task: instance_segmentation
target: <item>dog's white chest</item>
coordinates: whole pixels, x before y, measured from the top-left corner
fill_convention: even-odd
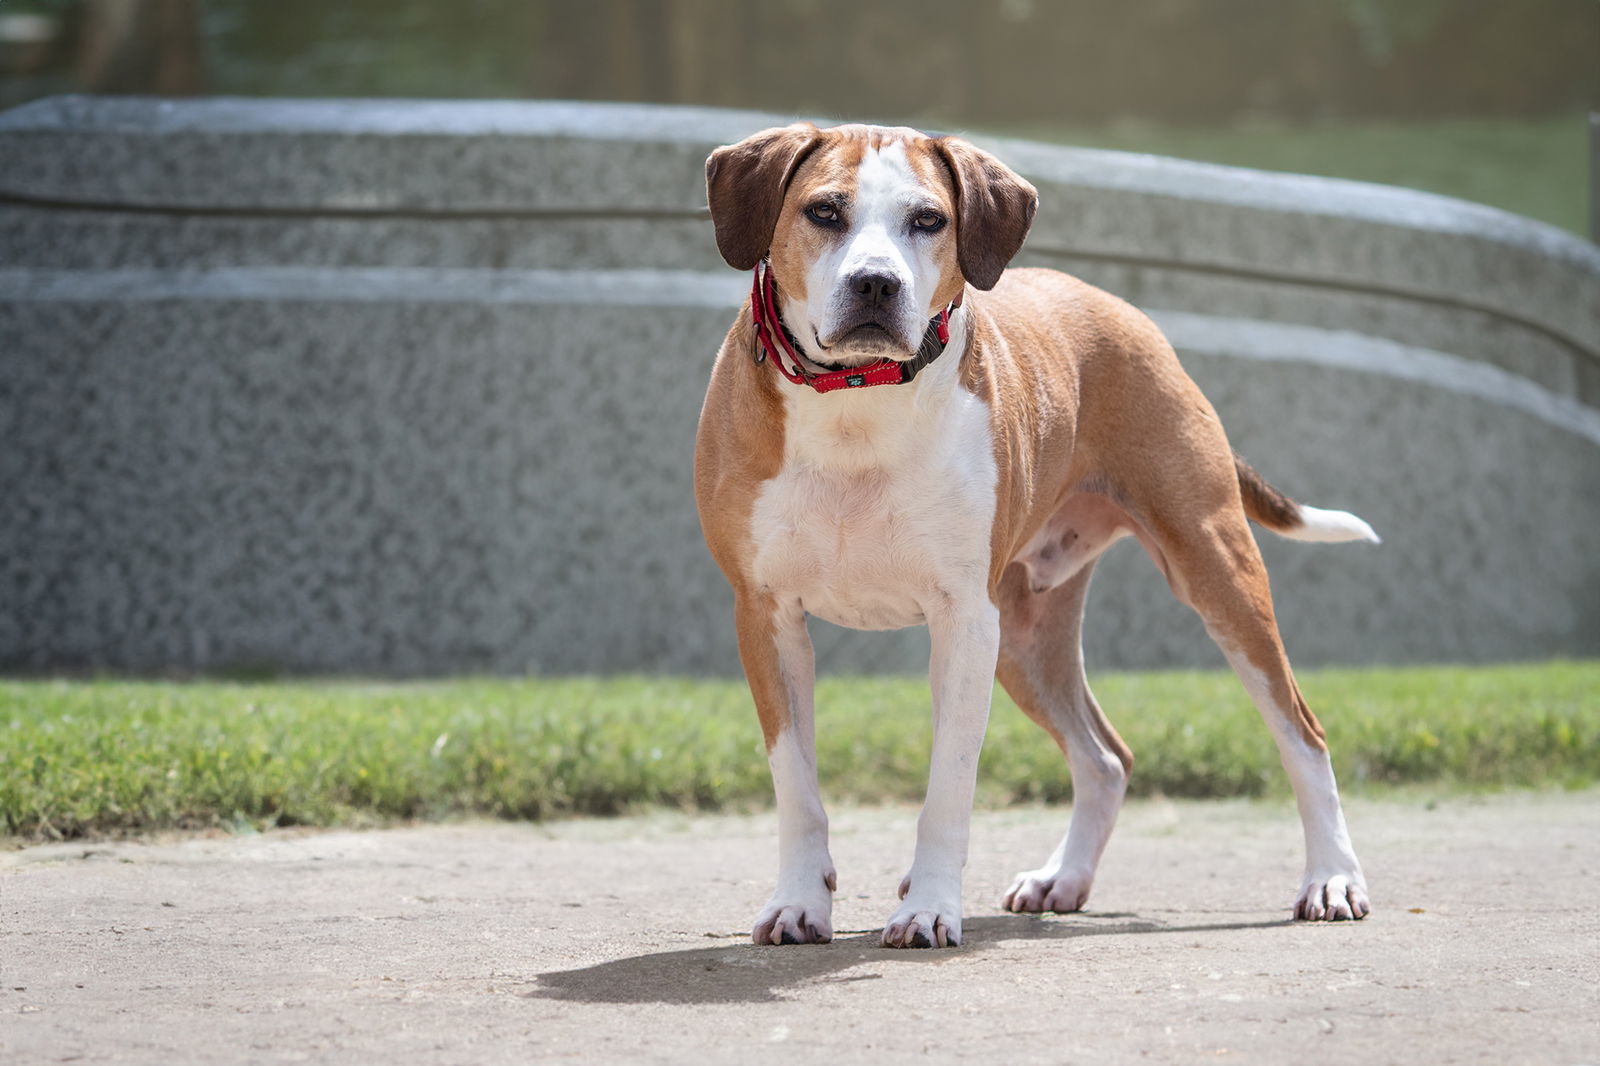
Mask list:
[[[937,395],[918,398],[908,388],[884,387],[867,394],[793,395],[788,400],[785,458],[777,476],[764,484],[753,509],[754,579],[780,598],[797,597],[805,611],[836,624],[859,629],[892,629],[924,623],[930,611],[986,589],[996,494],[996,468],[987,406],[951,381]]]

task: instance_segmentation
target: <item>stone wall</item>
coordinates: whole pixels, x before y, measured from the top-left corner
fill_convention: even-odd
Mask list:
[[[693,431],[711,359],[748,282],[719,261],[704,208],[702,162],[710,149],[783,119],[731,111],[574,104],[50,98],[0,115],[0,665],[8,671],[299,671],[407,676],[467,672],[737,672],[728,594],[700,539],[690,491]],[[1237,448],[1286,491],[1313,504],[1356,510],[1386,537],[1383,546],[1290,544],[1262,534],[1289,653],[1301,664],[1521,658],[1600,654],[1600,252],[1562,232],[1490,209],[1400,189],[980,138],[1041,188],[1040,218],[1018,262],[1067,268],[1151,311],[1219,410]],[[1220,658],[1138,549],[1124,544],[1097,571],[1086,641],[1093,666],[1220,665]],[[923,669],[923,634],[856,634],[814,624],[823,670]]]

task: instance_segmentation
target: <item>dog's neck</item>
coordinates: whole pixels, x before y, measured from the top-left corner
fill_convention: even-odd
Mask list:
[[[926,450],[933,443],[945,439],[936,426],[949,416],[953,403],[977,399],[961,387],[960,370],[970,336],[968,309],[957,308],[949,318],[949,340],[942,355],[911,381],[898,386],[822,393],[780,382],[780,395],[785,406],[784,449],[786,456],[818,469],[844,473],[861,473],[876,469],[905,467],[927,459]]]

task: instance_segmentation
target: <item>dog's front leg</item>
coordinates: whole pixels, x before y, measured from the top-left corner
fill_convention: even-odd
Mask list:
[[[928,790],[919,820],[914,864],[899,888],[903,902],[883,930],[882,943],[891,947],[941,947],[960,943],[962,871],[967,859],[969,825],[979,756],[991,704],[1000,637],[1000,611],[984,597],[968,603],[949,602],[928,613],[932,650],[930,669],[933,715],[933,741]]]
[[[771,595],[754,594],[737,598],[736,619],[741,659],[760,719],[773,780],[779,821],[779,874],[776,890],[753,927],[752,939],[757,944],[826,943],[832,939],[831,908],[837,875],[828,850],[828,825],[818,787],[814,735],[814,658],[800,603],[780,603]]]

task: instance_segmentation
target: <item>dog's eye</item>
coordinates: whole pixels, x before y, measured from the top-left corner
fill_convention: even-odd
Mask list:
[[[939,231],[946,223],[946,219],[936,211],[928,210],[920,213],[912,218],[912,227],[917,230],[929,233]]]
[[[841,220],[837,207],[830,203],[819,203],[811,206],[806,209],[807,216],[817,223],[827,225],[836,224]]]

